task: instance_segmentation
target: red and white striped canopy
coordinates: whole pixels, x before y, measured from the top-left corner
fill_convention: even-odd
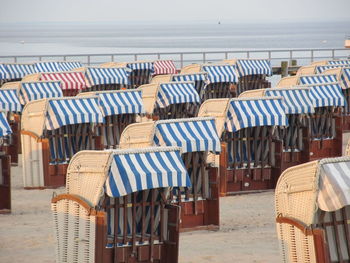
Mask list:
[[[176,67],[173,61],[171,60],[157,60],[159,61],[154,61],[154,75],[159,75],[172,74],[176,74],[177,72]]]
[[[42,73],[41,76],[41,80],[50,81],[61,81],[61,86],[62,90],[80,90],[85,89],[87,85],[86,84],[83,72],[61,72],[59,73]]]

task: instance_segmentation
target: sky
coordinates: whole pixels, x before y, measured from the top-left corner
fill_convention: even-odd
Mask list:
[[[144,22],[150,22],[177,23],[215,21],[230,22],[255,23],[267,22],[318,21],[350,21],[350,0],[232,0],[128,0],[7,0],[0,0],[0,23],[57,22],[131,22],[137,23]]]

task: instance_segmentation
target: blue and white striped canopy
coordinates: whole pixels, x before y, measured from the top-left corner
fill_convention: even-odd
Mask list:
[[[6,67],[4,64],[0,64],[0,79],[9,79],[10,77]]]
[[[237,64],[238,72],[240,77],[250,75],[264,75],[271,76],[272,74],[272,68],[271,63],[269,60],[265,59],[239,59],[238,61],[237,59]]]
[[[319,107],[332,106],[345,106],[345,100],[344,96],[342,92],[342,89],[339,84],[324,84],[322,85],[315,85],[309,86],[311,90],[310,91],[310,96],[315,108]]]
[[[86,75],[91,86],[92,85],[114,84],[125,84],[125,85],[129,84],[128,75],[125,68],[88,68],[86,72]]]
[[[300,84],[306,85],[319,84],[324,84],[338,82],[336,74],[327,74],[323,75],[310,75],[300,76],[299,79]]]
[[[33,64],[6,64],[6,66],[10,79],[21,79],[25,76],[27,75],[34,74],[35,72],[35,70]]]
[[[15,89],[0,89],[0,111],[13,112],[21,112],[22,110],[22,106],[19,101],[17,94],[17,90]]]
[[[135,192],[157,188],[172,187],[191,187],[191,182],[181,157],[180,154],[180,149],[176,147],[155,147],[151,148],[147,148],[134,150],[122,150],[112,151],[113,159],[111,164],[108,178],[107,178],[105,186],[107,195],[111,197],[120,197]]]
[[[225,124],[225,129],[231,132],[235,132],[241,129],[250,127],[263,126],[288,126],[288,120],[286,114],[286,107],[283,101],[283,98],[274,98],[268,98],[264,99],[260,98],[254,99],[232,99],[229,103],[229,107]]]
[[[100,104],[104,114],[106,116],[122,114],[136,114],[145,113],[142,97],[142,92],[139,90],[126,90],[128,91],[110,92],[106,92],[96,93],[100,99]]]
[[[238,79],[238,78],[235,65],[204,65],[206,66],[202,66],[202,71],[203,70],[208,73],[208,79],[210,83],[224,83],[222,82],[229,83],[237,83]]]
[[[22,105],[26,104],[31,101],[46,98],[54,98],[63,97],[63,93],[61,87],[61,83],[58,81],[42,81],[38,82],[22,82],[19,91],[19,99]]]
[[[270,97],[282,97],[284,98],[284,102],[286,106],[286,114],[295,114],[314,113],[314,109],[312,101],[310,97],[310,89],[306,88],[294,88],[292,89],[266,89],[265,94],[265,96]]]
[[[90,123],[104,123],[104,117],[102,112],[99,107],[99,101],[98,97],[92,97],[88,98],[84,97],[80,97],[78,98],[52,99],[49,99],[48,103],[48,107],[46,119],[46,129],[51,130],[56,129],[63,126],[71,124]]]
[[[181,147],[183,153],[189,152],[210,151],[216,153],[220,153],[221,149],[220,140],[217,133],[215,125],[215,118],[192,118],[190,119],[164,120],[156,122],[156,130],[154,140],[155,144],[161,146],[177,146]]]
[[[180,82],[187,81],[207,81],[208,79],[208,74],[206,73],[191,73],[189,74],[181,74],[173,75],[172,77],[172,81]]]
[[[157,103],[159,107],[163,108],[170,105],[174,104],[189,103],[200,103],[200,99],[199,95],[194,86],[194,82],[173,82],[171,83],[165,83],[161,84],[157,96]]]
[[[334,65],[350,65],[350,60],[332,60],[327,62],[329,63],[327,64]]]
[[[5,115],[3,112],[0,112],[0,137],[6,136],[12,133],[12,131]]]
[[[82,63],[80,62],[69,62],[63,61],[65,62],[59,62],[59,66],[61,71],[71,71],[75,69],[83,67]]]
[[[54,72],[60,72],[62,71],[60,66],[59,63],[60,62],[38,62],[34,64],[34,69],[36,73]]]
[[[323,65],[321,66],[316,66],[315,72],[318,74],[320,74],[327,70],[335,68],[344,67],[344,65]]]
[[[128,63],[127,65],[127,69],[128,68],[132,70],[151,70],[152,72],[154,71],[153,62],[136,62],[132,63]]]

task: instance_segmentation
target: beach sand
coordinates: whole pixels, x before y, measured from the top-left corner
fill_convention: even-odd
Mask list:
[[[221,225],[219,231],[196,231],[181,234],[180,239],[179,263],[202,262],[281,262],[274,220],[274,191],[220,198],[220,215]],[[65,189],[45,190],[23,190],[21,166],[12,167],[12,213],[8,215],[0,215],[0,263],[55,262],[55,246],[52,225],[52,218],[50,208],[50,202],[53,192],[60,193]],[[344,137],[344,145],[350,137],[347,133]]]

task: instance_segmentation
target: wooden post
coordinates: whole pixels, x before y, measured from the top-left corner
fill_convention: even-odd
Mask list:
[[[281,64],[281,76],[282,78],[288,76],[288,61],[282,61]]]
[[[290,63],[291,66],[297,66],[297,60],[291,60]]]

